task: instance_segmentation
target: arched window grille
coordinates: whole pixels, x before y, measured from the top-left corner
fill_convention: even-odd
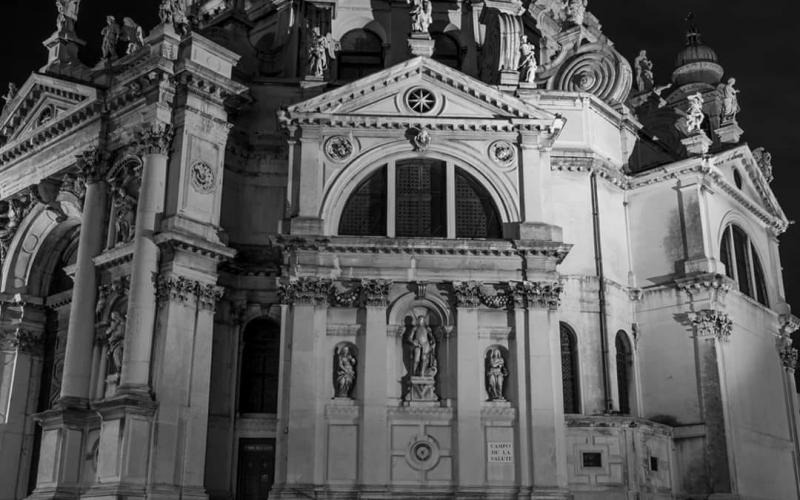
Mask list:
[[[620,330],[616,336],[615,344],[616,350],[616,361],[617,375],[619,411],[623,414],[631,414],[630,397],[632,386],[632,350],[626,333]]]
[[[278,323],[268,318],[260,318],[250,322],[245,329],[243,336],[243,342],[239,398],[239,412],[244,413],[277,413],[279,378],[280,336],[280,327]]]
[[[443,32],[435,32],[431,34],[434,41],[434,49],[432,58],[446,65],[459,70],[460,64],[460,48],[457,41],[449,35]]]
[[[724,231],[720,247],[720,258],[726,269],[726,275],[736,281],[741,292],[764,305],[769,306],[767,290],[763,268],[755,248],[745,232],[739,226],[729,225]]]
[[[502,238],[502,223],[493,201],[487,190],[474,178],[451,163],[432,159],[403,159],[383,166],[361,183],[347,201],[340,219],[338,231],[340,235],[365,236],[464,238]]]
[[[560,327],[561,355],[562,375],[563,392],[564,413],[571,414],[580,413],[580,400],[578,380],[578,370],[577,339],[575,334],[570,327],[561,322]]]
[[[384,69],[383,45],[380,37],[371,31],[363,29],[356,29],[348,32],[341,38],[341,50],[338,56],[338,78],[342,80],[355,80]]]

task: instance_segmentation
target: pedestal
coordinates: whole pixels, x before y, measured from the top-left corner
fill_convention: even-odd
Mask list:
[[[685,147],[688,156],[701,156],[707,154],[712,143],[712,142],[704,132],[701,131],[680,141]]]
[[[502,85],[514,86],[518,85],[519,81],[519,72],[515,70],[502,70],[499,72],[500,78],[499,84]]]
[[[72,76],[82,78],[87,76],[89,69],[81,63],[78,57],[80,47],[85,46],[85,42],[77,37],[74,33],[56,32],[49,38],[42,43],[48,49],[48,63],[39,70],[44,73]]]
[[[724,123],[718,128],[714,132],[721,144],[735,144],[739,142],[743,131],[735,120],[730,120]]]
[[[428,57],[432,57],[434,49],[434,40],[432,40],[429,33],[412,33],[408,39],[408,45],[410,53],[414,57],[421,56]]]
[[[406,395],[405,401],[412,404],[417,402],[438,403],[439,399],[435,390],[435,378],[430,376],[412,376],[410,379],[410,389]]]

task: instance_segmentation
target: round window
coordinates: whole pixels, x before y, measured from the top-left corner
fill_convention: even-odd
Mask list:
[[[437,102],[436,97],[432,92],[424,88],[417,87],[409,91],[406,96],[406,105],[413,111],[419,113],[428,113],[433,110]]]

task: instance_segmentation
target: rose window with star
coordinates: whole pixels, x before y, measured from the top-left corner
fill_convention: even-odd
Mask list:
[[[431,112],[434,108],[437,102],[436,96],[430,91],[424,88],[418,88],[411,89],[406,96],[406,104],[410,110],[422,114]]]

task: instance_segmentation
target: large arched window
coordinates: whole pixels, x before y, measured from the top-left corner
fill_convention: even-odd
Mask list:
[[[442,32],[435,32],[431,34],[434,41],[434,49],[432,58],[446,65],[459,70],[460,64],[460,49],[458,43],[454,38],[447,34]]]
[[[632,375],[633,361],[631,346],[626,333],[623,331],[618,331],[616,337],[615,343],[616,351],[616,360],[619,408],[620,413],[625,414],[630,414],[631,410]]]
[[[573,330],[564,323],[560,323],[561,358],[563,391],[564,413],[571,414],[580,413],[580,400],[578,380],[578,370],[577,339]]]
[[[243,342],[239,398],[239,412],[244,413],[277,413],[279,376],[280,340],[280,327],[278,323],[268,318],[260,318],[250,322],[245,329],[243,336]]]
[[[724,232],[720,246],[721,262],[726,266],[726,275],[736,281],[741,292],[766,306],[769,305],[764,272],[757,253],[755,247],[741,228],[735,225],[729,225]]]
[[[384,165],[360,184],[346,203],[339,222],[338,234],[342,235],[363,236],[473,238],[502,238],[502,225],[498,212],[487,190],[475,179],[466,172],[450,163],[432,159],[404,159]]]
[[[384,69],[383,50],[381,39],[373,32],[363,29],[356,29],[348,32],[341,38],[341,50],[338,56],[338,78],[342,80],[355,80]]]

